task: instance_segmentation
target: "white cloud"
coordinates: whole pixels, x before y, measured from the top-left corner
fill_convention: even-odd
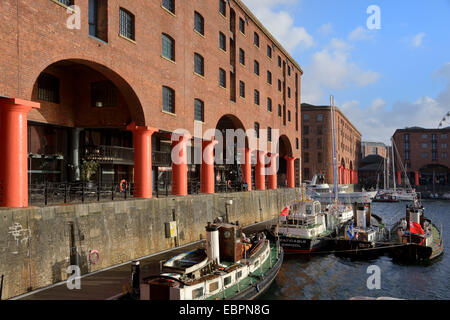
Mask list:
[[[299,0],[243,0],[244,2],[255,15],[269,31],[283,46],[287,51],[291,52],[297,48],[306,49],[314,46],[315,44],[314,38],[310,35],[304,27],[296,26],[294,19],[290,12],[276,7],[279,5],[287,5],[298,4]]]
[[[374,100],[368,106],[361,106],[359,101],[354,100],[343,102],[340,106],[341,109],[349,119],[358,129],[363,135],[363,140],[370,141],[380,141],[389,144],[390,137],[394,134],[395,130],[403,128],[416,126],[428,128],[437,128],[441,119],[450,109],[448,104],[450,100],[450,63],[447,63],[434,74],[443,77],[447,82],[446,87],[434,98],[427,96],[423,96],[412,102],[408,101],[399,101],[394,103],[391,108],[388,105],[383,99],[379,98]],[[445,125],[449,126],[448,121]]]
[[[325,36],[329,35],[333,33],[333,27],[331,22],[328,23],[323,25],[316,31],[320,34],[324,36]]]
[[[368,30],[368,29],[361,26],[359,26],[356,28],[349,34],[348,39],[351,41],[360,41],[373,39],[375,35],[375,31]]]
[[[411,42],[411,44],[415,47],[420,47],[422,45],[423,41],[423,40],[426,36],[427,35],[423,32],[420,33],[414,36]]]
[[[302,101],[313,104],[320,104],[332,91],[344,89],[351,87],[364,87],[376,82],[381,77],[379,73],[369,70],[364,70],[351,60],[351,56],[352,46],[343,40],[334,38],[330,42],[323,50],[316,52],[312,55],[312,62],[308,65],[304,67],[304,72],[302,85],[303,89],[302,96]]]

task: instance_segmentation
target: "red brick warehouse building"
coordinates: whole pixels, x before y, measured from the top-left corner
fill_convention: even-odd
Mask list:
[[[402,179],[402,171],[405,170],[411,185],[420,186],[443,185],[449,185],[450,181],[450,160],[449,156],[450,148],[450,128],[436,129],[429,129],[417,127],[410,127],[412,128],[399,129],[394,133],[393,138],[395,146],[395,156],[396,176],[398,184],[406,184]]]
[[[315,175],[321,172],[325,174],[325,178],[329,184],[334,183],[333,170],[332,138],[331,121],[331,110],[330,106],[316,106],[304,103],[301,105],[302,113],[302,131],[303,143],[302,141],[303,177],[306,180],[310,180]],[[358,171],[361,158],[361,134],[356,128],[341,111],[338,107],[335,107],[335,126],[336,148],[337,164],[339,184],[358,184]]]
[[[279,163],[278,172],[265,176],[260,174],[261,162],[242,165],[243,176],[250,189],[272,189],[282,186],[294,187],[300,183],[300,90],[302,69],[261,24],[241,1],[201,0],[195,2],[175,0],[142,1],[120,0],[2,0],[0,4],[0,14],[3,24],[0,34],[0,100],[2,140],[1,149],[3,155],[0,174],[2,206],[23,207],[28,205],[27,186],[50,182],[78,181],[86,176],[89,160],[96,162],[99,168],[94,174],[96,180],[116,184],[123,179],[134,183],[134,197],[150,198],[159,181],[169,181],[173,195],[187,195],[191,181],[199,181],[202,193],[213,193],[219,182],[229,179],[226,166],[173,164],[170,157],[171,150],[177,145],[186,155],[187,148],[193,148],[194,140],[203,139],[194,135],[194,125],[201,123],[204,129],[268,129],[269,151],[272,143],[279,144]],[[172,143],[170,134],[181,127],[194,136],[184,135]],[[257,150],[249,150],[248,140],[245,150],[236,150],[247,158],[256,158]],[[214,140],[201,141],[202,148],[212,154]],[[278,141],[270,141],[271,129],[280,129]]]

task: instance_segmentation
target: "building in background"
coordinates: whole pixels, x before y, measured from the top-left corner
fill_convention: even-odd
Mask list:
[[[304,180],[310,180],[316,174],[321,172],[325,174],[328,183],[334,183],[333,174],[332,145],[331,114],[330,106],[316,106],[304,103],[301,105],[302,113],[302,156],[303,176]],[[358,170],[361,157],[361,134],[358,130],[345,116],[338,107],[335,108],[336,147],[339,184],[358,184]]]
[[[387,146],[381,142],[371,142],[363,141],[361,145],[362,155],[362,159],[363,159],[371,155],[378,155],[384,158],[388,157],[389,147]]]
[[[398,129],[393,135],[396,153],[396,165],[397,183],[401,183],[402,171],[402,165],[404,166],[411,185],[420,186],[429,186],[428,190],[441,186],[449,185],[450,177],[450,160],[449,156],[450,150],[450,127],[442,129],[428,129],[417,127]]]
[[[0,102],[2,126],[2,167],[0,178],[3,206],[28,206],[27,189],[29,184],[45,186],[49,183],[62,183],[86,180],[117,185],[124,179],[134,186],[134,197],[150,198],[154,189],[163,181],[174,196],[192,193],[191,186],[198,184],[202,193],[214,193],[218,185],[225,186],[238,175],[230,175],[230,168],[219,165],[189,165],[172,163],[170,155],[173,148],[177,147],[186,152],[189,147],[195,152],[206,150],[214,142],[197,135],[193,127],[201,123],[203,130],[252,129],[258,137],[260,129],[267,129],[269,149],[272,143],[279,144],[279,169],[268,176],[261,175],[263,162],[242,165],[243,177],[250,189],[272,189],[282,186],[294,187],[300,183],[301,140],[300,135],[300,88],[303,71],[299,65],[241,1],[147,1],[115,0],[103,1],[41,0],[29,1],[1,0],[0,17],[6,27],[0,30]],[[68,19],[77,12],[68,7],[73,4],[79,5],[82,15],[80,28],[73,25],[74,19]],[[247,142],[244,150],[235,151],[254,160],[261,150],[250,150]],[[180,128],[187,130],[192,136],[184,135],[177,141],[171,141],[171,133]],[[271,129],[279,129],[280,137],[272,141]]]

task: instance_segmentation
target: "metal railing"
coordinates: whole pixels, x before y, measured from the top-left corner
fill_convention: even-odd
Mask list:
[[[108,162],[123,163],[134,164],[134,148],[129,148],[113,146],[107,146],[101,145],[99,146],[85,146],[85,151],[84,155],[89,159],[96,160],[102,162]]]
[[[30,184],[28,189],[29,195],[29,205],[41,205],[74,203],[95,202],[111,200],[124,200],[133,197],[134,185],[129,183],[128,188],[121,191],[119,183],[102,183],[80,182],[69,183],[69,182],[58,183],[52,182],[47,182],[39,184]]]

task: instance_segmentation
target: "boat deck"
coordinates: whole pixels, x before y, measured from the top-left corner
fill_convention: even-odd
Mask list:
[[[234,296],[243,290],[254,285],[259,281],[260,277],[262,277],[276,264],[277,260],[277,250],[276,245],[271,244],[270,255],[269,259],[268,259],[254,272],[249,276],[238,283],[228,288],[223,291],[211,296],[206,299],[209,300],[222,300],[227,299]]]
[[[431,259],[433,259],[437,257],[442,254],[443,250],[443,243],[441,242],[442,238],[441,239],[441,234],[437,228],[433,223],[432,225],[432,229],[433,241],[431,246],[432,248],[432,254],[430,258]]]

